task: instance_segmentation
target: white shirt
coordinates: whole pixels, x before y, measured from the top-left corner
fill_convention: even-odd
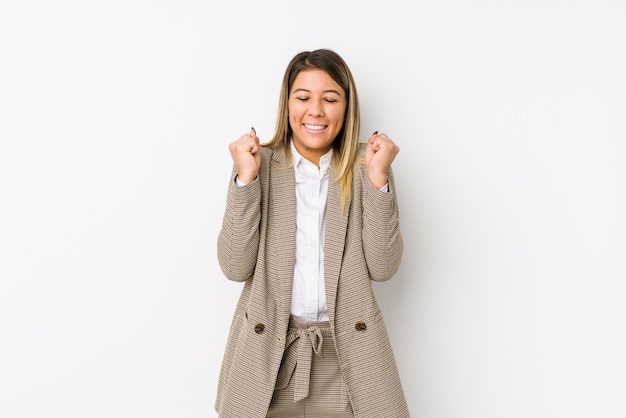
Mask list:
[[[291,317],[297,320],[309,322],[328,321],[324,280],[324,238],[326,203],[328,191],[329,177],[328,170],[333,150],[330,150],[320,158],[319,168],[313,163],[302,157],[297,151],[292,141],[291,148],[296,186],[296,252],[291,307]]]

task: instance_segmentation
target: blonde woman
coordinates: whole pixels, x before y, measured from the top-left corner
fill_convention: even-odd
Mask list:
[[[254,129],[228,146],[234,163],[222,227],[218,240],[218,260],[227,279],[244,283],[231,326],[219,379],[216,409],[220,416],[228,418],[269,417],[352,417],[401,418],[409,414],[384,321],[371,287],[371,281],[386,281],[395,274],[401,261],[403,245],[391,165],[400,149],[386,134],[373,133],[365,143],[359,143],[360,115],[356,86],[348,66],[338,54],[328,48],[298,53],[288,65],[282,83],[276,132],[269,142],[262,145]]]

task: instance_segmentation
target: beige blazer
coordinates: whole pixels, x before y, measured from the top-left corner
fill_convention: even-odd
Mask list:
[[[271,400],[284,349],[289,318],[295,257],[296,207],[294,168],[286,168],[286,158],[283,150],[263,147],[258,179],[243,187],[237,187],[234,180],[235,170],[231,176],[222,228],[218,240],[218,258],[223,272],[228,279],[245,283],[234,314],[222,364],[215,407],[221,418],[248,418],[265,417]],[[348,211],[342,211],[340,201],[340,185],[333,181],[334,173],[331,166],[326,213],[325,246],[325,290],[330,324],[341,368],[355,417],[392,418],[410,417],[386,328],[371,286],[371,281],[386,281],[395,274],[400,264],[403,246],[393,179],[390,172],[390,193],[381,192],[368,180],[365,165],[361,162],[354,178],[354,195]]]

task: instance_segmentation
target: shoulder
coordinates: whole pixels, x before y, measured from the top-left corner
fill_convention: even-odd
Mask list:
[[[261,146],[261,154],[262,164],[267,166],[284,168],[290,165],[291,157],[288,158],[287,152],[281,144],[266,144]]]
[[[282,169],[288,167],[287,160],[284,149],[279,145],[261,145],[261,161],[259,169],[259,177],[271,177],[270,173],[276,169]]]
[[[263,156],[271,156],[274,151],[275,147],[274,146],[266,145],[262,145],[261,148],[261,152]]]
[[[359,145],[358,149],[357,156],[359,159],[363,159],[364,158],[367,145],[368,144],[364,142],[360,142]]]
[[[265,145],[262,145],[261,148],[261,154],[262,160],[264,159],[268,160],[271,159],[274,152],[274,147]]]
[[[357,157],[355,161],[354,168],[354,170],[358,173],[362,175],[366,173],[365,160],[365,152],[367,145],[367,143],[359,143],[359,146],[357,152]]]
[[[263,145],[261,147],[261,165],[260,170],[265,170],[269,168],[271,164],[271,161],[276,158],[275,155],[275,147],[271,146]]]

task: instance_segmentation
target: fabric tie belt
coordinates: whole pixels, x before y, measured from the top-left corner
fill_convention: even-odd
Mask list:
[[[329,323],[307,323],[296,321],[291,321],[289,330],[286,337],[284,360],[277,378],[277,382],[282,382],[283,387],[287,385],[291,376],[294,380],[294,403],[299,401],[307,397],[309,393],[310,373],[313,353],[323,358],[322,348],[323,344],[323,336],[321,328]]]

